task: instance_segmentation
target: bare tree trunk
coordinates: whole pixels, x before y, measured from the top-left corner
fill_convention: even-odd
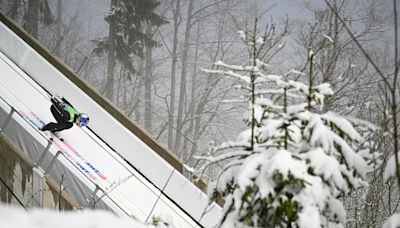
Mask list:
[[[194,126],[195,112],[194,108],[195,108],[196,89],[196,85],[197,65],[197,60],[199,47],[198,42],[199,42],[200,30],[200,23],[198,23],[197,26],[197,30],[196,43],[195,52],[193,58],[193,62],[194,62],[192,75],[191,88],[191,95],[189,111],[190,111],[190,116],[188,132],[187,137],[185,137],[183,146],[182,157],[184,161],[188,159],[189,158],[184,158],[184,154],[188,147],[189,138],[194,132]]]
[[[57,34],[60,34],[61,30],[62,16],[62,0],[58,0],[57,3],[57,20],[56,18],[57,25],[56,30]]]
[[[192,143],[190,151],[185,161],[189,161],[192,155],[196,154],[198,148],[197,147],[200,139],[207,125],[217,116],[213,114],[205,121],[201,118],[205,116],[201,114],[205,112],[206,107],[213,98],[209,98],[214,90],[215,90],[216,86],[221,79],[208,75],[207,80],[205,84],[204,89],[199,89],[198,93],[200,96],[197,101],[196,105],[193,108],[193,114],[192,118],[194,122],[194,126],[192,128],[193,135],[192,139],[193,143]],[[222,37],[223,32],[222,28],[225,28],[224,20],[222,17],[219,22],[218,40],[217,50],[215,52],[211,57],[210,62],[215,62],[220,56],[224,56],[224,49]]]
[[[152,128],[152,93],[151,89],[152,83],[152,49],[153,48],[148,45],[146,46],[145,57],[145,67],[144,82],[145,94],[144,92],[145,107],[144,122],[144,126],[147,131],[151,132]],[[151,38],[152,28],[150,22],[148,23],[146,30],[146,35]]]
[[[61,33],[62,19],[62,0],[58,0],[57,3],[57,19],[56,24],[57,22],[56,29],[56,35],[57,37],[61,37]],[[60,50],[59,45],[56,45],[54,52],[56,56],[60,56]],[[61,42],[61,39],[60,40]]]
[[[253,70],[250,74],[250,78],[251,82],[250,84],[251,88],[251,145],[250,150],[253,151],[255,142],[254,143],[255,137],[255,82],[256,76]],[[258,19],[256,15],[255,20],[254,27],[254,31],[252,39],[252,54],[251,54],[253,69],[256,65],[256,58],[258,57],[256,53],[257,53],[256,40],[257,29]]]
[[[141,57],[139,65],[139,76],[140,78],[138,80],[135,92],[135,103],[137,103],[137,105],[135,109],[135,118],[136,122],[140,124],[141,122],[141,109],[139,109],[140,105],[140,98],[142,94],[142,90],[144,74],[144,61]]]
[[[31,35],[36,38],[38,38],[38,31],[39,11],[39,0],[29,0],[28,3],[28,9],[26,17],[25,28],[28,32]]]
[[[194,117],[195,125],[194,123],[193,138],[194,140],[191,149],[190,153],[191,155],[195,154],[199,140],[199,136],[201,124],[201,115],[199,115],[203,112],[205,105],[205,97],[203,96],[199,103],[199,104],[196,109]]]
[[[4,10],[8,9],[7,8],[7,4],[9,6],[8,13],[7,11],[8,16],[9,16],[14,20],[16,20],[18,16],[18,11],[20,6],[20,2],[18,1],[12,0],[8,0],[6,1],[5,2],[6,6],[5,4]],[[26,29],[25,26],[24,28]]]
[[[189,157],[194,154],[197,150],[197,146],[199,141],[200,136],[201,137],[202,117],[201,113],[203,113],[207,103],[207,100],[210,94],[212,89],[212,88],[216,85],[211,82],[211,76],[208,76],[208,80],[206,84],[205,90],[202,94],[201,98],[200,98],[195,111],[194,116],[194,120],[193,139],[193,144],[190,152]]]
[[[177,130],[175,140],[175,144],[174,149],[177,154],[181,144],[181,132],[183,125],[183,112],[185,107],[186,89],[186,83],[187,65],[187,61],[189,49],[189,43],[191,27],[192,22],[193,0],[190,0],[189,2],[187,18],[185,36],[184,40],[184,44],[182,58],[182,66],[180,86],[180,93],[179,100],[178,113],[176,122],[177,122],[176,126]]]
[[[116,61],[115,60],[115,22],[114,20],[110,20],[109,24],[109,28],[108,49],[108,53],[107,74],[106,95],[106,97],[111,101],[113,101],[114,85],[114,74]],[[111,2],[110,9],[114,8],[115,2],[117,0],[112,0]]]
[[[173,128],[174,122],[175,104],[175,100],[176,78],[176,74],[177,54],[178,32],[180,21],[179,16],[180,18],[180,0],[176,0],[176,7],[174,11],[174,26],[173,43],[172,54],[171,73],[170,104],[168,116],[168,148],[172,150],[173,144]]]
[[[397,98],[398,94],[397,93],[397,86],[398,86],[397,82],[399,72],[398,51],[398,32],[397,11],[397,7],[396,0],[393,0],[394,12],[394,43],[395,49],[394,51],[395,69],[394,73],[392,94],[392,103],[391,108],[392,114],[393,130],[394,146],[394,150],[396,169],[396,174],[397,182],[399,190],[400,192],[400,170],[399,149],[399,144],[398,140],[400,140],[399,137],[397,115],[398,115]]]

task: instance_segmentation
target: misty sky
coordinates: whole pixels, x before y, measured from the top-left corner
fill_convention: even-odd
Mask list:
[[[101,34],[105,35],[107,32],[106,28],[107,24],[104,20],[104,16],[109,9],[110,4],[109,0],[87,0],[83,1],[79,0],[69,0],[67,1],[63,1],[63,16],[64,20],[73,17],[77,12],[83,19],[82,30],[88,33],[91,37]],[[288,16],[291,19],[305,18],[311,16],[310,12],[308,10],[304,9],[300,5],[302,1],[296,0],[264,0],[257,4],[264,4],[265,9],[270,9],[267,13],[268,17],[279,18]],[[320,8],[325,6],[324,2],[320,0],[309,0],[310,5],[314,8]],[[51,8],[55,10],[57,6],[57,0],[49,0]]]
[[[110,0],[87,0],[83,1],[79,0],[69,0],[67,1],[63,0],[63,16],[64,20],[70,18],[78,13],[83,18],[82,27],[82,31],[86,32],[90,39],[107,34],[107,25],[104,20],[104,16],[110,8]],[[312,17],[311,11],[303,7],[306,3],[311,9],[321,9],[326,7],[324,0],[253,0],[259,5],[263,5],[262,10],[269,9],[266,14],[268,18],[278,19],[287,16],[290,20],[305,19]],[[384,8],[392,8],[393,3],[392,0],[384,0]],[[49,0],[51,7],[55,11],[57,4],[57,0]],[[372,0],[364,0],[368,2]]]

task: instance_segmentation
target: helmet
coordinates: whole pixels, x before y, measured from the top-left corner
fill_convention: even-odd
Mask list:
[[[82,127],[87,126],[87,125],[89,121],[89,117],[88,115],[84,113],[80,113],[78,119],[78,125]]]

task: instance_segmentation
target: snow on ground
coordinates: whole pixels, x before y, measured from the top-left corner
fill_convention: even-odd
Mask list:
[[[0,203],[0,227],[5,228],[69,228],[73,227],[86,228],[108,228],[112,227],[125,228],[145,228],[156,227],[161,228],[166,226],[162,224],[157,226],[150,225],[146,225],[128,218],[121,218],[109,212],[100,210],[92,211],[88,210],[76,212],[73,211],[63,212],[45,209],[38,209],[38,208],[27,211],[21,208],[5,205]]]
[[[400,214],[396,214],[392,215],[383,225],[382,228],[396,228],[400,227]]]

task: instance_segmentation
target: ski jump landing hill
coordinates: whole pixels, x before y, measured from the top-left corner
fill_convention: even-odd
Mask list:
[[[66,191],[77,199],[82,207],[92,207],[110,210],[119,215],[133,217],[140,221],[149,222],[154,217],[169,215],[178,227],[213,227],[222,215],[221,208],[213,202],[210,206],[205,194],[181,174],[183,166],[174,156],[157,143],[87,84],[79,79],[70,69],[53,56],[42,46],[17,25],[0,12],[0,123],[1,131],[7,135],[25,151],[44,173],[67,186]],[[88,128],[75,127],[60,134],[66,141],[51,140],[36,129],[46,122],[53,121],[49,108],[51,104],[48,97],[57,93],[62,95],[74,105],[78,110],[89,114],[91,121]]]

